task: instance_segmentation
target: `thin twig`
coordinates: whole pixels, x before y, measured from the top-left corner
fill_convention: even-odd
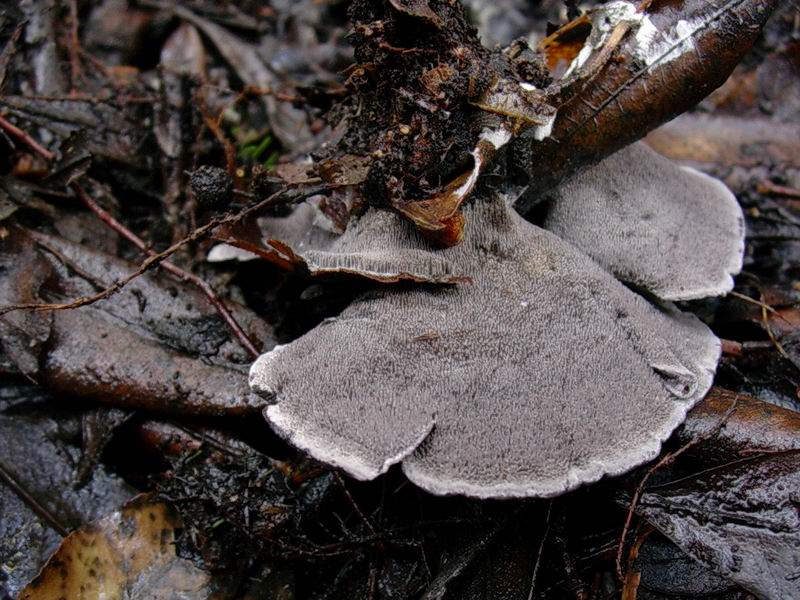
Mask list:
[[[166,260],[170,256],[184,246],[210,233],[220,226],[236,222],[269,204],[286,192],[288,188],[283,188],[267,198],[236,213],[220,219],[215,219],[197,229],[159,254],[151,251],[143,241],[117,221],[103,209],[77,184],[73,184],[76,193],[83,203],[103,221],[149,256],[135,271],[95,294],[76,298],[66,303],[33,303],[19,304],[0,308],[0,315],[17,310],[48,311],[73,309],[88,305],[108,298],[120,290],[126,285],[146,272],[159,265],[175,276],[200,288],[225,321],[244,348],[255,358],[260,354],[228,309],[207,283],[197,276],[187,272]]]
[[[782,320],[791,326],[793,324],[773,307],[766,303],[763,299],[763,293],[761,300],[757,300],[736,292],[730,292],[730,295],[749,303],[759,306],[761,310],[762,323],[772,343],[779,353],[785,358],[789,359],[789,356],[775,335],[769,322],[768,313]]]
[[[193,284],[200,289],[219,313],[240,343],[254,360],[260,353],[241,326],[209,284],[201,278],[184,270],[172,263],[162,259],[161,267],[179,279]],[[160,256],[148,247],[147,244],[96,203],[86,191],[77,183],[73,183],[71,186],[81,201],[97,216],[112,229],[127,239],[141,251],[151,258]],[[194,231],[193,235],[202,230],[214,221]]]
[[[334,472],[334,476],[337,482],[342,489],[350,505],[359,516],[373,536],[379,537],[376,531],[370,521],[362,511],[348,489],[343,479],[339,473]]]
[[[42,146],[28,134],[11,123],[2,116],[0,116],[0,127],[26,144],[39,155],[46,160],[52,160],[56,157],[55,153],[48,150]]]
[[[220,124],[208,111],[205,100],[204,94],[197,94],[196,98],[198,101],[198,108],[204,123],[213,136],[215,137],[222,147],[226,158],[226,171],[233,177],[235,177],[236,151],[234,145],[227,137]]]
[[[122,106],[128,104],[147,104],[151,105],[159,99],[155,96],[142,96],[120,95],[112,97],[100,97],[78,92],[74,95],[56,94],[34,94],[25,96],[26,100],[48,102],[83,102],[93,105],[105,105]],[[90,55],[85,50],[81,50],[81,55],[88,59]],[[95,60],[100,60],[95,57]]]
[[[237,222],[270,203],[288,191],[287,187],[282,188],[267,198],[235,214],[212,220],[160,253],[151,250],[144,241],[118,221],[93,200],[80,184],[74,182],[70,186],[80,200],[101,220],[148,256],[136,271],[94,295],[77,298],[70,302],[58,304],[48,303],[27,303],[0,308],[0,315],[16,310],[26,309],[36,311],[66,310],[88,305],[111,296],[130,282],[155,266],[159,266],[181,280],[193,284],[201,290],[223,319],[239,342],[252,358],[256,358],[260,353],[221,299],[205,280],[165,260],[182,247],[204,236],[222,225]],[[25,132],[0,116],[0,127],[20,139],[43,158],[50,160],[55,159],[55,154],[41,146]]]
[[[628,554],[626,578],[622,590],[621,600],[636,600],[641,582],[641,572],[635,570],[634,566],[640,552],[642,546],[647,539],[653,532],[656,529],[647,523],[643,528],[641,522],[637,527],[633,544],[632,544]]]
[[[550,526],[551,514],[554,501],[550,498],[545,518],[545,526],[539,546],[535,563],[532,572],[530,585],[529,589],[528,600],[533,600],[533,596],[535,588],[536,581],[545,543],[549,532]]]
[[[661,460],[648,470],[640,482],[631,500],[625,523],[618,544],[616,556],[616,573],[620,582],[624,583],[626,578],[622,568],[622,557],[625,543],[635,510],[647,482],[654,473],[673,462],[686,451],[699,444],[717,433],[719,429],[723,426],[735,411],[739,397],[738,393],[732,401],[730,406],[722,416],[717,424],[705,433],[696,437],[674,452],[665,455]]]
[[[765,195],[774,195],[783,196],[789,198],[800,199],[800,189],[775,184],[770,181],[766,180],[759,183],[757,187],[758,192]]]
[[[57,518],[22,486],[2,464],[0,464],[0,480],[8,487],[38,516],[44,521],[57,533],[62,537],[66,537],[69,533],[68,528],[61,523]]]
[[[766,303],[762,300],[758,300],[732,290],[729,295],[738,299],[758,306],[779,318],[781,318],[790,325],[792,324],[773,307]]]
[[[786,359],[791,360],[789,356],[784,348],[775,335],[769,322],[767,307],[765,304],[761,309],[762,323],[772,343],[779,353]]]
[[[739,357],[743,355],[744,347],[742,343],[735,341],[731,340],[721,339],[720,341],[723,355],[730,356]]]

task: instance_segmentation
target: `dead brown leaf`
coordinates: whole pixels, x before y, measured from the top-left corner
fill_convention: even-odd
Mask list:
[[[179,597],[188,600],[214,600],[230,597],[225,583],[216,580],[208,573],[195,566],[189,561],[176,556],[174,544],[176,532],[182,526],[179,517],[167,504],[153,501],[145,496],[140,496],[118,511],[110,514],[68,535],[39,574],[21,593],[20,600],[54,600],[65,598],[73,600],[128,599],[166,599]]]
[[[694,439],[708,437],[693,451],[706,466],[752,457],[758,454],[780,452],[790,450],[800,450],[800,413],[776,406],[748,395],[715,387],[701,403],[690,412],[686,422],[676,434],[676,443],[682,446]],[[732,406],[732,412],[720,427],[721,419]]]
[[[642,137],[655,128],[691,108],[724,82],[750,47],[761,28],[777,4],[776,0],[688,0],[684,2],[653,2],[645,12],[647,28],[655,30],[651,39],[647,37],[644,23],[626,29],[617,27],[613,33],[626,32],[602,65],[587,63],[591,71],[584,85],[575,86],[568,80],[569,98],[560,106],[552,136],[540,142],[534,141],[529,173],[532,191],[547,190],[573,172],[596,162]],[[531,193],[521,200],[521,207],[526,210],[535,200]],[[572,86],[581,88],[572,94]]]

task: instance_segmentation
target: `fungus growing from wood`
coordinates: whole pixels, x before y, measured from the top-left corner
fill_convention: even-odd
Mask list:
[[[709,389],[720,353],[719,341],[702,322],[670,305],[648,301],[630,290],[575,246],[522,219],[502,196],[476,198],[466,209],[467,224],[462,244],[442,251],[432,248],[407,221],[392,213],[370,209],[355,226],[363,231],[383,231],[388,255],[397,247],[415,247],[422,256],[418,264],[428,272],[437,257],[470,282],[451,286],[381,287],[362,296],[344,311],[297,340],[264,355],[251,367],[251,387],[273,401],[265,416],[281,435],[319,460],[341,468],[357,478],[372,479],[400,461],[410,480],[433,493],[490,497],[554,496],[606,475],[619,474],[656,456],[662,442]],[[741,263],[741,221],[733,219],[724,244],[716,242],[716,228],[675,240],[682,254],[705,249],[715,265]],[[683,188],[695,190],[697,174],[679,171],[691,184],[675,183],[664,200],[679,210],[688,199],[679,195]],[[655,260],[640,264],[639,280],[659,281],[668,271]],[[734,214],[738,209],[716,184],[703,180],[708,196]],[[351,256],[331,250],[324,254],[325,264],[350,264]],[[652,196],[634,193],[626,198],[633,212],[641,201],[651,209]],[[618,242],[636,253],[639,240],[622,236]],[[598,213],[599,222],[611,222],[615,215]]]
[[[264,414],[275,430],[297,447],[359,479],[373,479],[398,462],[412,482],[433,493],[491,497],[550,497],[609,475],[618,475],[657,456],[662,443],[710,388],[720,353],[720,342],[703,322],[669,303],[728,293],[743,261],[744,233],[741,209],[723,184],[701,173],[674,165],[641,145],[628,146],[657,125],[687,109],[724,80],[775,3],[764,0],[706,3],[692,0],[683,7],[691,22],[665,4],[610,2],[572,26],[590,30],[560,80],[541,90],[523,78],[513,85],[519,57],[531,54],[521,46],[504,54],[504,75],[483,86],[480,98],[468,101],[479,113],[470,167],[423,199],[402,197],[402,152],[381,168],[389,169],[387,202],[366,201],[340,237],[313,228],[314,210],[306,204],[289,217],[268,222],[266,257],[316,275],[343,273],[372,279],[375,285],[342,312],[296,340],[259,357],[250,370],[251,387],[271,402]],[[652,73],[692,90],[692,94],[649,93],[647,77]],[[404,14],[431,21],[428,2],[390,3]],[[502,157],[527,174],[527,182],[497,180]],[[750,25],[739,47],[724,32],[742,22]],[[539,203],[542,228],[516,213]],[[542,47],[549,63],[552,49],[563,45],[556,33]],[[381,189],[374,181],[383,171],[370,168],[365,191]],[[701,57],[718,50],[724,61],[714,67]],[[370,47],[382,49],[378,35]],[[471,44],[475,57],[484,52]]]

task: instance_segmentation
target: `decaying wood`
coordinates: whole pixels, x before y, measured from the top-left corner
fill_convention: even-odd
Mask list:
[[[655,128],[691,108],[724,82],[751,46],[764,23],[778,4],[777,0],[691,0],[684,2],[654,2],[644,13],[658,32],[649,47],[653,52],[643,57],[643,42],[635,35],[641,28],[632,27],[596,74],[588,80],[582,90],[560,106],[552,137],[540,142],[532,142],[531,159],[528,164],[529,188],[518,207],[524,211],[536,202],[539,194],[571,174],[594,163],[642,137]]]

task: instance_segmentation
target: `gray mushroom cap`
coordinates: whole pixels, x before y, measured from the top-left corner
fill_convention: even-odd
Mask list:
[[[493,497],[555,496],[606,475],[620,474],[658,455],[661,444],[709,389],[720,353],[719,341],[702,322],[667,305],[655,306],[625,287],[574,246],[520,218],[502,198],[480,198],[465,210],[467,226],[463,244],[434,253],[471,281],[455,286],[382,286],[359,298],[342,313],[297,340],[261,356],[250,370],[251,387],[272,401],[264,414],[278,433],[319,460],[341,468],[360,480],[374,478],[399,461],[410,480],[433,493]],[[412,226],[394,214],[371,210],[361,219],[365,226],[380,221],[396,245],[428,252]],[[325,260],[337,261],[333,252]]]
[[[618,152],[589,170],[569,180],[554,192],[544,227],[581,249],[618,278],[667,300],[689,300],[724,294],[733,289],[733,276],[741,271],[744,249],[744,222],[741,209],[732,193],[719,181],[695,170],[681,167],[657,154],[641,142]]]

